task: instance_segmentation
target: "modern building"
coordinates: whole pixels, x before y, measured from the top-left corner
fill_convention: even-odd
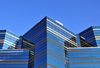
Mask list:
[[[6,30],[0,30],[0,49],[15,49],[15,46],[18,41],[19,37],[20,36],[10,31]]]
[[[100,52],[100,47],[96,48],[98,47],[95,47],[91,48],[93,47],[89,48],[85,47],[83,48],[69,48],[68,47],[66,56],[68,61],[67,66],[66,68],[100,68],[100,54],[99,56]]]
[[[16,44],[16,49],[29,49],[29,57],[28,62],[29,60],[28,64],[28,68],[33,68],[34,66],[34,59],[35,53],[34,55],[35,51],[35,44],[32,42],[28,40],[21,36],[20,37],[19,39],[21,40],[19,40],[17,46]]]
[[[17,35],[7,30],[0,30],[0,49],[1,47],[0,54],[1,54],[4,52],[6,56],[6,57],[3,55],[0,56],[1,61],[0,62],[0,68],[14,68],[14,65],[16,68],[20,67],[18,68],[84,68],[82,67],[91,68],[100,68],[100,55],[99,57],[100,50],[99,45],[100,47],[100,26],[93,26],[85,30],[78,34],[76,34],[71,31],[65,27],[64,28],[63,24],[58,21],[54,20],[47,16],[44,18],[35,25],[28,31],[22,36]],[[6,63],[8,67],[5,66]],[[18,65],[17,63],[16,61],[18,61]],[[18,52],[22,51],[21,52],[21,53]],[[14,62],[15,64],[12,63]],[[10,66],[13,65],[12,67]],[[19,60],[16,60],[17,59]]]
[[[65,46],[67,46],[71,44],[71,46],[74,45],[72,46],[77,46],[77,44],[75,40],[75,36],[76,37],[74,33],[69,30],[62,25],[61,24],[60,25],[58,21],[54,21],[54,20],[48,17],[46,17],[39,22],[32,28],[26,33],[22,36],[29,40],[33,42],[34,42],[35,46],[35,51],[34,68],[43,68],[47,67],[52,68],[52,67],[59,68],[64,68],[65,66],[66,59],[65,55],[65,51],[64,48],[65,50],[64,43],[65,41],[68,42],[68,45]]]
[[[0,68],[28,68],[29,52],[29,49],[0,49]]]
[[[91,26],[91,27],[85,30],[79,34],[81,37],[84,37],[84,41],[85,40],[91,44],[92,45],[98,47],[100,46],[100,26]]]

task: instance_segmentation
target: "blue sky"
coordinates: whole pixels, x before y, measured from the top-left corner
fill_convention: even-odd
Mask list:
[[[82,31],[91,26],[96,25],[100,25],[100,0],[0,0],[0,29],[7,29],[19,35],[22,35],[32,27],[39,21],[46,16],[48,16],[55,20],[57,20],[62,23],[64,24],[64,26],[75,33],[78,33]]]

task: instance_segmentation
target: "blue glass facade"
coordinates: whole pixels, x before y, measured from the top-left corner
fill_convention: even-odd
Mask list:
[[[60,24],[56,21],[48,17],[46,17],[39,22],[25,34],[22,36],[29,40],[33,42],[34,42],[35,46],[35,51],[34,68],[43,68],[47,67],[51,68],[55,67],[60,68],[64,68],[66,66],[66,62],[65,51],[64,42],[66,42],[66,41],[71,44],[75,46],[77,46],[76,39],[75,41],[71,40],[76,37],[75,34]]]
[[[99,47],[100,45],[100,26],[91,26],[91,27],[87,29],[80,33],[79,32],[80,39],[85,38],[83,39],[88,42],[88,44],[89,42],[91,46]],[[86,44],[85,45],[83,41],[83,44],[80,45],[85,46]],[[82,44],[82,39],[81,42]],[[81,38],[81,37],[82,37],[83,38]]]
[[[0,49],[3,49],[4,40],[5,38],[6,30],[0,30]]]
[[[98,47],[100,47],[100,26],[92,26],[94,34],[96,41]]]
[[[32,59],[32,62],[34,62],[34,67],[29,67],[32,68],[41,68],[41,66],[45,68],[46,66],[47,68],[47,37],[46,24],[46,17],[39,22],[25,34],[22,36],[30,41],[34,42],[35,46],[35,56],[32,57],[35,59]]]
[[[28,68],[28,64],[29,54],[29,50],[27,49],[11,49],[13,50],[9,49],[8,50],[6,49],[0,49],[0,68]]]
[[[0,49],[15,49],[15,46],[18,41],[19,37],[18,35],[7,30],[0,30]]]
[[[100,57],[99,52],[100,54],[100,48],[68,48],[67,51],[67,55],[66,56],[68,60],[68,63],[67,68],[100,68]]]
[[[28,40],[23,37],[20,37],[20,39],[18,43],[19,43],[18,48],[21,46],[21,49],[29,49],[29,57],[28,68],[33,68],[34,66],[34,62],[35,50],[35,44],[31,41]]]
[[[76,34],[76,38],[77,46],[80,47],[81,47],[81,43],[79,34]]]
[[[52,68],[65,68],[66,64],[65,65],[66,61],[65,52],[64,54],[65,50],[64,51],[65,47],[69,46],[73,46],[71,45],[76,46],[77,46],[76,39],[74,42],[73,38],[76,37],[74,33],[69,30],[62,25],[60,24],[56,21],[55,21],[52,19],[48,17],[47,18],[47,67]],[[64,42],[67,42],[65,46],[64,48]]]
[[[89,46],[89,47],[92,46],[96,46],[97,48],[97,45],[95,39],[94,33],[92,27],[89,28],[80,33],[79,34],[80,38],[82,41],[81,40],[81,45],[82,47]],[[91,46],[88,45],[89,43],[90,45]],[[85,42],[84,43],[84,41],[85,41]],[[83,44],[82,45],[82,43],[83,43]],[[87,45],[87,43],[88,43],[88,44]]]
[[[85,68],[83,67],[90,68],[100,68],[100,55],[99,57],[100,50],[99,45],[100,47],[100,26],[92,26],[89,28],[85,30],[78,34],[76,34],[71,31],[63,26],[63,24],[58,21],[54,20],[47,16],[44,18],[35,25],[28,31],[22,36],[17,35],[7,30],[0,30],[0,64],[0,68]]]

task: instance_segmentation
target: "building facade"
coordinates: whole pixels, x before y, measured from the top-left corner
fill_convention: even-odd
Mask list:
[[[0,30],[0,49],[15,49],[15,46],[19,39],[19,35],[16,34],[10,31],[6,30]]]
[[[100,68],[100,54],[99,56],[100,52],[100,47],[96,48],[98,47],[89,48],[83,47],[85,48],[69,48],[68,47],[66,56],[68,60],[68,63],[67,68]]]
[[[100,47],[100,26],[93,26],[85,30],[78,34],[76,34],[71,31],[65,27],[64,28],[63,24],[58,21],[54,20],[47,16],[44,18],[35,25],[28,31],[22,36],[17,35],[7,30],[0,30],[0,49],[1,47],[0,54],[1,54],[0,57],[1,60],[0,63],[1,68],[14,68],[14,65],[16,68],[20,67],[18,68],[84,68],[82,67],[91,68],[99,68],[100,66],[100,55],[99,57],[100,50],[99,45]],[[9,66],[7,67],[5,66],[6,63]],[[14,60],[17,59],[19,60]],[[10,66],[13,65],[12,67]],[[4,53],[6,54],[3,54]]]
[[[29,54],[29,49],[0,49],[0,68],[28,68],[28,64]]]
[[[68,28],[63,27],[63,25],[59,24],[58,21],[56,21],[48,17],[46,17],[39,22],[32,28],[26,33],[25,33],[23,37],[24,37],[29,40],[33,42],[34,42],[35,46],[35,51],[34,68],[43,68],[47,67],[52,68],[52,67],[59,68],[64,68],[66,64],[64,63],[66,63],[65,50],[63,50],[67,47],[65,46],[70,46],[70,44],[74,46],[78,46],[77,45],[75,38],[76,37],[74,33],[67,29]],[[69,43],[68,45],[64,46],[64,43],[65,41]]]

